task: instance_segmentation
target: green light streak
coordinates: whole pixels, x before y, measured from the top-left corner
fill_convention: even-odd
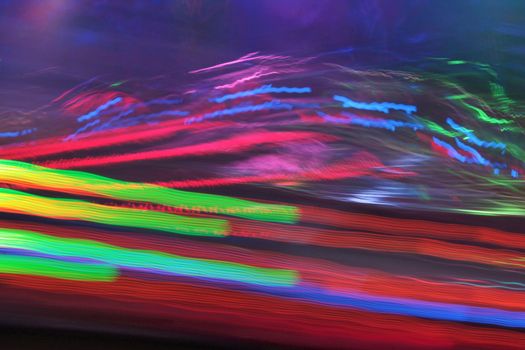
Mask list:
[[[514,122],[511,120],[494,118],[489,116],[481,109],[471,105],[467,103],[463,103],[463,104],[466,108],[470,109],[475,112],[475,114],[478,119],[488,123],[495,124],[510,124]]]
[[[50,198],[43,197],[9,189],[0,189],[0,211],[19,213],[58,219],[87,221],[109,225],[150,229],[189,235],[218,236],[226,236],[228,229],[228,224],[227,220],[193,218],[160,212],[114,207],[87,202],[79,200]]]
[[[8,160],[0,160],[0,181],[61,191],[76,193],[80,192],[122,200],[147,202],[179,208],[185,208],[203,213],[211,213],[222,214],[257,220],[288,223],[297,223],[300,214],[298,208],[292,206],[260,203],[224,196],[183,191],[145,183],[138,183],[121,181],[81,171],[59,170],[47,168],[23,162]]]
[[[524,131],[523,129],[519,127],[509,126],[503,126],[505,127],[500,127],[500,131],[505,132],[509,132],[520,133],[524,133]]]
[[[524,207],[506,205],[502,207],[484,210],[464,209],[453,209],[454,212],[471,214],[483,216],[499,216],[503,215],[508,216],[525,216],[525,211]]]
[[[148,250],[127,249],[91,240],[63,238],[37,233],[31,231],[0,228],[0,247],[6,248],[30,250],[50,255],[65,257],[82,257],[122,267],[131,268],[150,269],[157,272],[195,277],[221,279],[240,282],[272,286],[290,286],[296,284],[298,277],[296,271],[291,270],[255,267],[238,263],[216,260],[184,257],[165,253]]]
[[[115,280],[118,274],[117,269],[109,265],[101,264],[67,262],[44,258],[27,256],[23,256],[0,254],[0,273],[5,274],[13,274],[32,275],[57,278],[62,279],[84,281],[99,281],[110,282]]]
[[[432,121],[425,119],[421,119],[421,120],[429,130],[433,131],[442,135],[453,138],[454,137],[458,137],[462,135],[458,132],[450,131],[443,128],[443,127],[436,123]]]
[[[113,87],[117,87],[125,83],[127,81],[120,81],[113,83],[110,85],[108,86]]]
[[[513,106],[516,102],[508,97],[505,92],[504,87],[499,84],[490,82],[489,84],[492,94],[492,96],[498,106],[498,110],[499,109],[505,113],[510,113],[511,111],[511,106]]]
[[[461,94],[459,95],[451,95],[446,97],[446,99],[453,100],[459,100],[471,98],[471,95],[469,94]]]
[[[452,65],[458,65],[465,64],[468,62],[461,60],[451,60],[447,62],[447,64]]]

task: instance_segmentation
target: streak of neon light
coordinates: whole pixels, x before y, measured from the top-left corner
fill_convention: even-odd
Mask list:
[[[96,281],[111,282],[115,280],[118,274],[117,269],[111,265],[98,263],[96,264],[91,263],[87,264],[71,262],[28,256],[0,254],[0,274],[34,275],[39,276],[44,276],[69,280],[88,281]],[[0,238],[0,247],[4,242]]]
[[[250,149],[258,145],[265,144],[277,144],[287,142],[305,140],[332,141],[336,139],[336,137],[314,132],[289,132],[285,131],[281,132],[257,131],[256,132],[248,133],[221,140],[208,142],[200,144],[162,150],[143,151],[142,152],[83,158],[64,159],[39,163],[44,166],[63,169],[84,167],[103,166],[114,164],[133,162],[144,160],[172,158],[190,155],[195,156],[230,153]]]
[[[0,247],[29,250],[59,257],[77,257],[95,260],[115,266],[137,269],[144,269],[171,274],[230,280],[247,283],[275,286],[290,286],[297,283],[298,277],[296,272],[291,270],[265,268],[219,260],[198,259],[146,250],[127,249],[90,240],[76,239],[66,239],[24,230],[17,230],[0,228]]]
[[[190,117],[185,120],[185,124],[189,124],[219,117],[232,115],[249,112],[254,112],[268,109],[273,110],[291,110],[295,107],[291,104],[287,103],[283,103],[278,100],[271,100],[273,101],[266,102],[256,105],[242,105],[212,112],[202,115],[203,116]]]
[[[451,118],[447,118],[447,123],[454,129],[462,133],[466,136],[466,140],[471,143],[474,143],[475,145],[487,148],[498,148],[504,150],[506,149],[506,144],[492,141],[490,142],[481,140],[470,130],[465,128],[454,122]]]
[[[106,109],[112,106],[117,104],[122,101],[122,97],[117,97],[111,100],[110,100],[96,108],[95,110],[88,113],[77,118],[77,122],[82,122],[93,118],[97,116],[101,112]]]
[[[262,94],[278,93],[295,94],[300,94],[309,93],[313,90],[309,87],[274,87],[270,84],[271,85],[264,85],[254,89],[245,91],[242,91],[231,94],[224,95],[216,98],[210,99],[211,102],[222,103],[226,101],[240,98]]]
[[[227,221],[215,219],[192,218],[176,215],[157,212],[115,207],[92,203],[79,200],[67,199],[47,198],[9,189],[0,189],[0,211],[5,212],[68,220],[75,220],[93,222],[107,225],[142,228],[189,235],[216,236],[222,237],[227,235],[229,230]]]
[[[375,111],[381,112],[386,114],[390,113],[390,110],[400,110],[406,112],[408,115],[417,111],[417,107],[413,105],[400,104],[396,103],[388,102],[373,102],[371,103],[355,101],[343,96],[338,95],[334,95],[333,98],[336,101],[341,102],[344,108],[352,108],[364,110]]]
[[[418,124],[394,120],[375,118],[364,118],[357,115],[350,114],[344,113],[345,118],[339,118],[333,117],[322,112],[317,112],[325,121],[338,124],[350,124],[362,126],[367,127],[380,128],[387,129],[391,131],[396,131],[396,128],[402,127],[406,127],[410,128],[414,130],[422,129],[424,127]]]
[[[190,71],[189,73],[199,73],[217,69],[222,68],[244,62],[256,60],[263,60],[280,59],[284,59],[289,57],[287,56],[265,55],[261,55],[257,56],[258,52],[253,52],[245,55],[238,59],[209,67]]]
[[[35,129],[37,128],[28,128],[30,129],[19,130],[21,131],[4,132],[0,132],[0,138],[13,138],[27,135],[32,133],[37,130]]]
[[[16,161],[0,160],[0,182],[15,184],[58,191],[89,194],[123,200],[142,201],[171,206],[185,206],[191,208],[201,208],[205,212],[230,215],[253,219],[283,222],[295,222],[300,214],[294,206],[264,204],[225,196],[196,193],[166,188],[151,184],[127,182],[113,179],[84,172],[50,169],[26,163]],[[88,211],[93,206],[93,210],[107,210],[108,215],[113,209],[93,204],[72,202],[71,204],[78,204],[80,210],[84,209]],[[220,233],[225,233],[224,223],[216,222],[211,232]],[[169,217],[160,217],[156,220],[169,221]],[[173,216],[173,226],[179,218]],[[34,210],[29,206],[24,206],[25,210]],[[67,208],[63,208],[62,215],[67,212]],[[44,212],[52,216],[48,209]],[[81,213],[72,213],[73,217]],[[86,212],[88,218],[93,217]],[[181,225],[185,220],[181,217]],[[119,215],[117,210],[115,218]],[[141,214],[148,215],[145,211]],[[156,225],[154,220],[151,225]],[[9,209],[8,205],[3,209]],[[146,224],[145,220],[142,224]]]

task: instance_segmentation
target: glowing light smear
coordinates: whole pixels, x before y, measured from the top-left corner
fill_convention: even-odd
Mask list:
[[[138,210],[113,207],[76,200],[48,198],[8,189],[0,189],[0,211],[14,213],[26,214],[56,219],[88,221],[101,224],[150,229],[192,235],[219,236],[226,236],[228,229],[227,222],[222,220],[191,218],[156,212],[146,212]]]
[[[4,132],[0,132],[0,138],[14,138],[27,135],[30,134],[35,131],[34,127],[33,129],[26,129],[18,131]]]
[[[292,223],[298,220],[299,211],[294,206],[264,204],[230,197],[182,191],[144,183],[135,183],[116,180],[84,172],[56,170],[21,162],[2,160],[0,164],[0,181],[10,183],[69,192],[85,193],[118,199],[156,203],[168,206],[194,208],[198,208],[203,212],[229,215],[261,220]],[[0,190],[3,195],[13,194],[16,192],[9,190]],[[89,208],[88,204],[79,204],[79,207]],[[35,195],[30,198],[37,198]],[[211,223],[215,221],[207,220]]]
[[[118,329],[134,329],[223,336],[241,336],[305,348],[382,348],[395,344],[402,349],[438,348],[521,349],[525,343],[525,242],[522,229],[525,215],[523,99],[504,83],[499,67],[458,58],[431,58],[382,70],[369,63],[363,71],[354,59],[364,52],[357,48],[334,50],[303,58],[253,52],[233,60],[181,74],[142,79],[115,76],[110,82],[94,78],[67,91],[47,105],[30,112],[0,114],[0,307],[43,319],[92,324],[110,331],[116,326],[104,314],[120,314]]]
[[[277,93],[297,94],[309,93],[313,90],[309,87],[274,87],[271,85],[264,85],[260,87],[252,90],[251,90],[234,93],[211,99],[212,102],[221,103],[229,100],[262,94]]]
[[[332,98],[336,101],[341,102],[344,108],[350,108],[366,110],[374,111],[378,111],[386,114],[390,113],[390,110],[400,110],[405,112],[409,114],[416,112],[417,108],[416,106],[389,102],[377,102],[367,103],[363,102],[355,101],[343,96],[335,95]]]
[[[68,239],[63,239],[28,231],[0,229],[0,247],[30,250],[59,257],[78,257],[96,260],[115,266],[138,269],[146,269],[170,274],[222,279],[266,285],[293,285],[297,277],[293,271],[260,268],[222,261],[196,259],[159,253],[152,251],[125,249],[88,240]],[[64,263],[63,268],[67,269],[68,265]]]
[[[110,265],[96,264],[85,264],[61,261],[57,260],[34,257],[28,257],[17,255],[10,255],[0,254],[0,274],[7,274],[28,275],[43,276],[69,280],[92,281],[101,281],[110,282],[115,280],[117,276],[117,272],[115,268]]]
[[[117,97],[103,104],[95,109],[95,110],[77,118],[77,122],[82,122],[86,121],[95,117],[101,112],[106,109],[107,109],[112,106],[117,104],[122,101],[122,97]]]

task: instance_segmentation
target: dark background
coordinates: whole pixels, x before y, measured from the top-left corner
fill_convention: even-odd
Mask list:
[[[93,0],[89,1],[51,0],[0,0],[0,111],[29,111],[45,104],[65,90],[94,77],[110,80],[137,79],[170,73],[183,74],[189,70],[230,60],[254,51],[271,54],[310,55],[339,51],[350,57],[361,51],[375,53],[375,64],[380,66],[398,62],[411,62],[430,56],[477,61],[493,65],[512,94],[522,92],[523,80],[516,77],[525,76],[525,1],[481,0],[262,0]],[[128,334],[105,334],[95,331],[68,331],[55,329],[11,327],[0,328],[0,349],[91,349],[95,348],[158,349],[188,348],[209,349],[215,344],[204,338],[199,344],[183,341],[176,344],[166,340]],[[226,347],[266,348],[270,345],[245,343]]]
[[[65,90],[90,78],[120,79],[150,77],[162,74],[182,72],[236,58],[249,52],[284,53],[302,56],[345,49],[349,56],[360,50],[374,52],[385,60],[380,65],[394,60],[415,61],[428,56],[458,58],[493,64],[504,76],[511,77],[525,73],[525,2],[520,0],[362,0],[157,0],[0,0],[0,112],[10,109],[29,110],[41,106]]]

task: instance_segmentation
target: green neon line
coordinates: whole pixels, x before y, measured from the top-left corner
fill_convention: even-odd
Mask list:
[[[447,64],[452,65],[458,65],[465,64],[468,62],[461,60],[451,60],[447,62]]]
[[[464,106],[474,111],[478,119],[492,124],[510,124],[514,122],[511,120],[494,118],[487,115],[486,112],[481,109],[471,105],[467,103],[463,103]]]
[[[469,94],[460,94],[458,95],[451,95],[446,97],[446,99],[453,100],[459,100],[471,98],[471,95]]]
[[[297,272],[293,270],[256,267],[248,265],[226,261],[186,257],[149,250],[141,250],[124,248],[91,240],[62,238],[24,230],[0,228],[0,247],[7,248],[28,250],[61,257],[78,257],[91,259],[120,267],[150,269],[159,272],[196,277],[221,279],[261,285],[276,286],[290,286],[296,284],[298,277]]]
[[[149,229],[189,235],[214,236],[225,236],[228,231],[228,222],[224,220],[204,218],[193,218],[160,212],[108,206],[79,200],[50,198],[30,194],[10,189],[0,189],[0,211],[19,213],[51,218],[86,221],[109,225]]]
[[[103,264],[88,264],[72,262],[67,262],[44,258],[27,256],[23,256],[0,254],[0,273],[7,274],[13,274],[32,275],[57,278],[62,279],[84,281],[101,281],[110,282],[115,280],[118,275],[117,269],[109,265]]]
[[[438,124],[432,121],[424,119],[422,119],[422,121],[428,129],[429,129],[440,134],[451,138],[461,136],[461,133],[447,130]]]
[[[145,183],[138,183],[121,181],[85,172],[68,170],[59,170],[47,168],[23,162],[10,160],[0,160],[0,180],[9,183],[21,184],[67,192],[81,191],[85,193],[122,200],[146,202],[180,208],[186,208],[204,213],[222,214],[263,221],[290,223],[296,223],[300,215],[298,208],[293,206],[259,203],[252,201],[239,199],[232,197],[183,191]]]
[[[523,207],[505,206],[504,207],[484,210],[462,209],[453,209],[454,212],[471,214],[485,216],[498,216],[502,215],[509,216],[525,216],[525,210]]]

